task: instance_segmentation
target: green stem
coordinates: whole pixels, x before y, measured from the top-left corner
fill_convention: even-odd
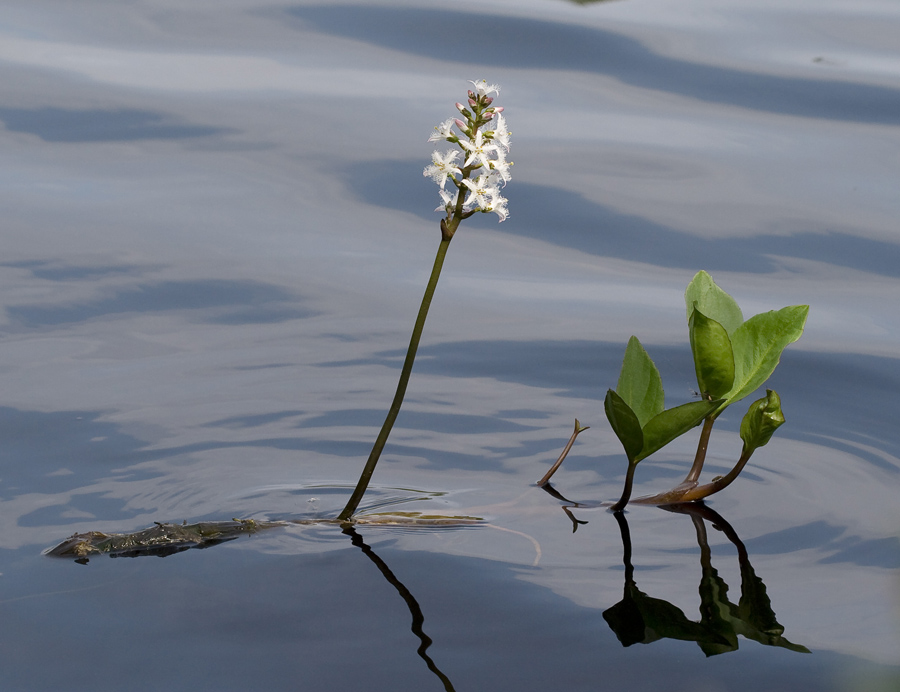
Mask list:
[[[753,452],[744,450],[736,464],[728,474],[718,477],[709,483],[698,485],[694,482],[684,482],[670,491],[652,496],[644,497],[635,500],[636,503],[651,505],[660,505],[698,501],[722,490],[734,481],[748,462]]]
[[[694,461],[690,470],[683,483],[697,482],[706,458],[707,450],[712,428],[715,421],[714,416],[709,416],[704,421],[698,446]]]
[[[634,473],[638,462],[630,462],[626,473],[626,477],[622,495],[619,501],[610,508],[614,512],[619,512],[623,511],[629,500],[632,492]]]
[[[684,502],[701,500],[709,496],[722,490],[733,482],[743,469],[752,454],[752,451],[742,453],[741,457],[729,473],[724,476],[716,478],[711,482],[697,487],[690,490],[683,495],[680,501]]]
[[[455,219],[448,223],[442,222],[442,239],[438,249],[431,275],[419,310],[393,401],[355,489],[344,509],[337,518],[342,521],[348,521],[356,511],[373,475],[377,463],[401,408],[408,384],[420,339],[450,241],[459,221]],[[449,232],[445,226],[451,226],[453,231]]]

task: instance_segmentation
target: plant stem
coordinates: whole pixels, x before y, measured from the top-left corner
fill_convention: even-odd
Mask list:
[[[575,428],[565,447],[557,460],[544,476],[538,481],[536,485],[541,486],[545,486],[550,480],[553,475],[561,465],[574,444],[575,440],[580,433],[589,428],[589,426],[581,426],[577,418],[575,421]]]
[[[393,401],[355,489],[338,519],[344,521],[349,520],[356,511],[373,475],[377,463],[401,408],[408,384],[419,343],[432,299],[435,291],[452,234],[445,231],[445,224],[442,220],[442,239],[437,252],[431,274],[417,317]]]
[[[749,460],[752,452],[748,453],[743,453],[738,461],[731,471],[723,477],[719,477],[711,482],[694,488],[686,492],[679,501],[686,502],[700,500],[722,490],[733,482],[737,477]]]
[[[713,416],[708,416],[704,421],[694,461],[690,470],[684,481],[686,483],[699,481],[698,480],[704,464],[711,432],[715,419]]]
[[[752,451],[748,452],[744,451],[736,464],[728,474],[718,477],[709,483],[697,485],[696,481],[682,483],[678,486],[669,491],[652,496],[642,497],[633,502],[648,505],[661,505],[699,501],[722,490],[735,480],[751,457]]]
[[[634,474],[637,463],[629,461],[629,465],[626,473],[626,477],[622,495],[619,501],[610,508],[615,513],[623,511],[629,500],[632,492]]]

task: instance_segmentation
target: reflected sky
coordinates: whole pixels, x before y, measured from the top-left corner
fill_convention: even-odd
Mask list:
[[[347,537],[324,528],[255,537],[167,558],[49,565],[39,552],[76,531],[137,531],[158,521],[309,516],[340,510],[385,412],[438,239],[436,189],[423,175],[432,127],[451,115],[470,78],[498,81],[513,137],[509,220],[473,218],[461,229],[447,258],[403,411],[375,479],[370,506],[487,517],[485,530],[359,532],[421,604],[434,645],[427,652],[459,689],[592,689],[604,684],[645,691],[683,680],[712,688],[751,689],[818,689],[855,672],[892,675],[900,661],[898,590],[900,451],[896,412],[900,378],[900,286],[897,220],[900,18],[894,3],[639,1],[579,5],[553,0],[465,2],[443,9],[423,0],[347,4],[245,0],[213,6],[87,1],[73,5],[8,2],[0,35],[3,255],[0,259],[0,612],[7,621],[5,681],[33,690],[120,688],[123,678],[149,689],[216,685],[219,690],[360,687],[375,676],[420,692],[440,684],[419,658],[404,603]],[[622,598],[620,535],[602,503],[618,496],[626,464],[602,414],[603,393],[615,383],[627,337],[637,334],[661,369],[669,405],[691,400],[694,385],[682,299],[685,284],[703,267],[751,313],[810,302],[806,335],[788,349],[770,385],[781,394],[787,423],[728,490],[711,502],[740,535],[790,638],[814,650],[810,658],[749,643],[717,662],[679,641],[622,649],[601,614]],[[629,512],[639,587],[697,620],[697,541],[689,522],[637,507]],[[692,438],[641,464],[636,494],[659,492],[683,476],[696,444]],[[564,445],[576,417],[591,428],[580,436],[553,485],[578,505],[578,532],[549,495],[533,487]],[[711,475],[732,466],[742,408],[718,422],[707,462]],[[736,588],[727,540],[710,528],[709,541],[724,580]],[[142,655],[161,646],[165,668]]]
[[[197,280],[161,282],[128,286],[111,296],[79,304],[33,307],[9,306],[6,313],[13,322],[27,327],[50,326],[72,323],[128,312],[167,312],[187,310],[213,310],[204,317],[207,321],[223,324],[250,324],[275,322],[308,317],[316,313],[297,306],[303,301],[280,287],[252,281]],[[57,272],[52,278],[60,279]],[[67,279],[74,274],[70,270]]]
[[[656,266],[686,269],[701,266],[709,270],[769,273],[777,270],[783,258],[801,258],[893,277],[900,277],[900,247],[897,243],[865,238],[833,229],[812,229],[812,224],[799,224],[789,233],[761,232],[749,237],[703,239],[636,214],[624,214],[569,190],[520,182],[515,188],[508,191],[519,216],[513,228],[500,227],[499,230],[596,255],[626,259],[637,258]],[[424,220],[433,218],[428,213],[433,190],[421,185],[415,161],[395,161],[356,166],[347,170],[344,176],[352,190],[366,203],[419,214]],[[415,195],[405,194],[405,190],[417,190]],[[553,227],[555,232],[548,234],[546,229]]]
[[[95,142],[132,141],[150,139],[179,139],[209,136],[226,133],[224,129],[204,126],[174,123],[162,113],[129,109],[101,110],[87,110],[83,111],[51,107],[33,109],[0,108],[0,119],[8,130],[15,132],[23,132],[36,135],[46,142]]]
[[[767,75],[680,60],[658,54],[636,40],[594,27],[582,27],[548,21],[484,14],[474,26],[468,13],[439,9],[319,5],[289,9],[290,14],[322,31],[382,45],[395,50],[422,56],[449,55],[477,56],[477,61],[497,66],[523,69],[591,71],[606,74],[638,88],[668,92],[698,100],[787,115],[867,123],[900,124],[900,90],[824,79],[799,79],[771,74]]]

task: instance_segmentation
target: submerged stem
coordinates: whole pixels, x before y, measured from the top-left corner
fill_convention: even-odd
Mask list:
[[[393,401],[355,489],[345,507],[337,518],[341,520],[347,520],[355,513],[368,486],[378,461],[400,410],[407,388],[417,350],[429,309],[440,275],[445,256],[453,233],[458,225],[458,219],[455,224],[442,222],[442,239],[437,252],[431,274],[417,317]],[[452,231],[448,232],[446,226],[452,227]]]

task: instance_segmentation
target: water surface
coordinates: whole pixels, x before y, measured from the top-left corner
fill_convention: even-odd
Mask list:
[[[527,690],[547,689],[894,690],[900,676],[900,442],[895,423],[900,374],[900,249],[897,238],[900,13],[893,2],[670,3],[646,0],[581,5],[553,0],[465,2],[441,9],[426,1],[274,4],[243,0],[211,8],[153,1],[140,5],[7,3],[0,32],[3,246],[0,262],[0,489],[3,683],[9,690],[244,689]],[[662,370],[669,406],[690,400],[694,384],[681,294],[701,267],[739,300],[747,315],[792,304],[811,304],[808,326],[768,385],[780,392],[788,422],[735,483],[709,503],[719,520],[636,506],[627,513],[627,533],[601,503],[617,498],[626,463],[601,411],[630,334],[638,335]],[[509,220],[471,219],[451,246],[407,399],[364,508],[484,516],[486,526],[403,528],[296,524],[169,557],[92,558],[85,564],[49,559],[40,552],[77,531],[129,532],[162,523],[240,518],[298,520],[334,517],[350,493],[389,401],[438,238],[435,186],[420,174],[430,157],[429,134],[464,94],[467,78],[499,82],[513,138]],[[690,435],[640,466],[636,494],[657,492],[681,480],[693,453]],[[716,425],[707,472],[725,472],[739,450],[740,404]],[[554,481],[557,498],[533,486],[565,443],[576,417],[589,426]]]

